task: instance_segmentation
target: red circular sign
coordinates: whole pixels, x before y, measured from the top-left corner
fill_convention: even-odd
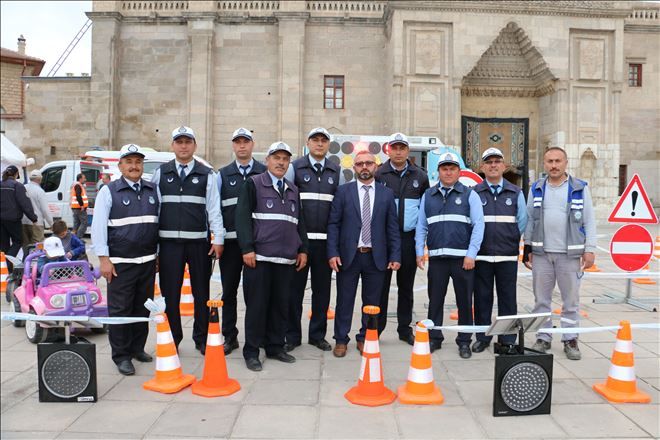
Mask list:
[[[649,263],[654,250],[654,242],[652,236],[644,227],[634,224],[630,224],[622,227],[615,233],[610,242],[610,255],[612,260],[616,266],[625,271],[632,272],[642,269]]]
[[[470,187],[476,186],[477,184],[482,182],[483,180],[478,174],[472,171],[468,170],[461,170],[459,180],[463,185]]]

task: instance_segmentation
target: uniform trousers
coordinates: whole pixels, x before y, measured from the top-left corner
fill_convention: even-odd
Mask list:
[[[428,272],[428,285],[429,303],[428,318],[432,320],[436,326],[443,324],[444,305],[449,279],[452,279],[458,311],[458,325],[473,325],[472,304],[472,295],[474,283],[474,270],[463,270],[463,258],[430,258]],[[469,344],[471,340],[471,333],[458,332],[456,342],[459,346]],[[439,342],[443,341],[444,337],[441,330],[430,330],[430,340]]]
[[[117,276],[113,277],[111,282],[107,284],[107,295],[108,313],[110,317],[148,317],[151,312],[143,305],[148,298],[153,298],[156,260],[140,264],[131,264],[123,263],[114,265]],[[111,325],[109,329],[109,340],[112,351],[112,360],[117,364],[125,360],[130,360],[134,354],[143,353],[149,330],[147,321],[129,324]]]
[[[0,223],[0,250],[8,255],[15,256],[18,254],[22,244],[22,224],[20,219],[15,221],[1,220]],[[11,273],[13,266],[8,260],[7,263],[8,269]]]
[[[385,274],[385,270],[379,270],[375,264],[372,253],[361,253],[356,250],[356,254],[349,267],[342,266],[337,275],[337,299],[334,329],[334,338],[338,344],[347,344],[350,339],[349,335],[351,327],[358,282],[361,277],[362,285],[362,305],[375,305],[379,304]],[[356,341],[364,341],[366,331],[368,315],[364,314],[360,308],[362,318],[360,331],[356,336]]]
[[[580,258],[569,257],[564,253],[545,253],[541,255],[533,254],[532,263],[533,287],[535,302],[533,313],[539,313],[552,312],[552,294],[556,284],[559,289],[562,300],[561,318],[566,318],[572,322],[562,320],[561,328],[577,327],[580,316],[579,311],[580,265]],[[564,333],[561,341],[567,341],[578,338],[578,333]],[[550,342],[552,338],[551,333],[537,333],[537,338]],[[549,320],[541,327],[549,329],[553,321]]]
[[[74,221],[73,230],[76,236],[82,240],[83,242],[88,223],[88,218],[87,209],[72,208],[73,220]]]
[[[397,331],[400,337],[406,337],[412,333],[410,325],[412,320],[413,304],[413,291],[415,276],[417,268],[415,246],[415,231],[401,232],[401,267],[396,273],[396,277],[398,290],[397,309]],[[380,301],[380,314],[378,318],[378,327],[379,335],[383,332],[386,326],[390,287],[393,270],[386,270]]]
[[[243,260],[242,253],[236,239],[225,240],[224,250],[219,264],[221,273],[223,307],[222,308],[222,332],[226,341],[230,342],[237,339],[238,334],[237,323],[237,303],[238,289],[243,269]]]
[[[490,325],[494,299],[493,287],[496,287],[498,303],[498,309],[497,316],[508,316],[517,314],[516,292],[518,261],[505,261],[493,263],[484,261],[476,261],[474,289],[474,313],[475,325]],[[498,335],[498,341],[502,344],[514,344],[517,336],[513,335]],[[490,343],[492,336],[487,336],[483,333],[476,333],[476,340]]]
[[[296,265],[291,265],[257,261],[255,268],[244,267],[244,288],[246,305],[245,328],[245,344],[243,348],[244,359],[255,358],[259,357],[259,347],[263,345],[267,355],[272,356],[284,351],[286,323],[289,300]]]
[[[300,272],[295,272],[292,292],[289,305],[287,330],[286,335],[286,342],[293,345],[301,344],[302,334],[301,324],[302,314],[302,305],[309,272],[311,271],[311,302],[312,314],[309,326],[308,335],[309,341],[318,341],[325,338],[327,330],[327,312],[329,307],[331,292],[331,277],[332,271],[328,264],[327,251],[327,240],[309,240],[308,264]]]
[[[210,247],[210,241],[194,241],[180,242],[161,239],[159,255],[159,276],[161,292],[166,301],[166,311],[174,341],[177,347],[183,338],[180,311],[180,299],[186,262],[188,263],[191,282],[191,287],[194,299],[194,320],[192,338],[196,345],[201,345],[206,343],[208,331],[208,322],[209,312],[207,304],[209,297],[210,282],[212,259],[208,254]]]

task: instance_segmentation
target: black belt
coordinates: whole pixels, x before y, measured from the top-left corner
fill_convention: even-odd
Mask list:
[[[370,247],[359,247],[357,248],[358,252],[363,253],[368,253],[372,252],[372,248]]]

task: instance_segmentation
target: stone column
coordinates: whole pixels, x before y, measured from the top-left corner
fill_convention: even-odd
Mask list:
[[[118,70],[119,66],[120,42],[119,35],[122,17],[121,13],[110,11],[98,11],[88,12],[87,16],[92,20],[92,59],[91,64],[92,68],[90,90],[90,111],[94,118],[93,128],[95,132],[90,134],[89,138],[94,139],[98,145],[118,148],[117,131],[118,120],[119,80]]]
[[[301,153],[300,149],[304,142],[302,121],[303,109],[303,80],[305,24],[309,14],[305,11],[306,2],[298,1],[281,1],[279,11],[274,14],[279,22],[279,50],[280,58],[279,62],[280,96],[279,138],[291,146],[294,151]]]
[[[188,21],[188,31],[190,43],[189,71],[188,80],[188,123],[195,132],[197,144],[197,154],[212,162],[214,149],[212,133],[213,133],[213,104],[214,42],[215,14],[208,12],[186,14]]]

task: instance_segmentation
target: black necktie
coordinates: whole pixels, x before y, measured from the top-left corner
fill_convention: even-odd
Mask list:
[[[445,200],[446,199],[451,189],[452,188],[444,187],[443,185],[442,189]]]
[[[283,184],[282,180],[278,180],[277,183],[278,191],[279,193],[282,197],[283,199]]]
[[[498,190],[500,186],[501,185],[492,185],[492,189],[493,195],[497,196],[498,194]]]
[[[180,177],[181,181],[185,180],[186,176],[186,172],[185,171],[187,167],[187,165],[180,165]]]
[[[316,169],[316,173],[317,175],[321,175],[323,169],[321,164],[320,163],[316,163],[315,165],[314,163],[314,168]]]
[[[245,180],[247,176],[247,170],[249,167],[249,165],[240,165],[240,167],[239,167],[241,170],[244,181]]]
[[[133,187],[136,192],[136,193],[140,193],[139,192],[140,187],[138,183],[135,183],[134,182]]]

